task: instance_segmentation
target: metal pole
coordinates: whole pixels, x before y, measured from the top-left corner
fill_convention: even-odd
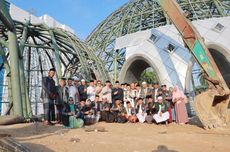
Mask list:
[[[8,88],[8,97],[9,105],[13,104],[13,99],[12,90],[11,77],[9,76],[7,76]],[[14,113],[14,109],[15,108],[11,108],[10,115]],[[14,107],[14,105],[12,106]]]
[[[219,1],[218,0],[214,0],[214,3],[216,7],[218,12],[219,12],[221,16],[226,16],[226,14],[225,14],[223,9],[220,5]]]
[[[24,65],[23,56],[25,44],[28,36],[28,26],[30,22],[31,21],[27,21],[24,26],[23,31],[22,37],[20,42],[19,51],[19,56],[20,60],[19,61],[20,67],[19,72],[20,70],[20,79],[22,95],[23,107],[23,111],[24,117],[30,117],[32,116],[31,105],[29,99],[29,94],[27,89],[28,84],[29,85],[25,80]]]
[[[114,63],[114,84],[117,80],[117,73],[118,63],[117,59],[118,61],[118,51],[120,50],[115,50],[115,54]]]
[[[8,99],[9,105],[13,104],[12,97],[12,90],[11,86],[10,73],[10,66],[6,56],[4,50],[0,44],[0,54],[2,57],[4,64],[6,74],[7,72],[6,76],[8,83]],[[12,107],[10,113],[13,113],[13,109]],[[6,48],[8,46],[7,44]]]
[[[66,34],[66,35],[68,39],[71,43],[73,47],[73,48],[77,54],[78,57],[81,65],[83,68],[84,72],[86,76],[86,79],[89,80],[91,79],[91,75],[89,69],[89,67],[87,67],[88,64],[86,60],[85,55],[81,56],[83,55],[79,54],[81,53],[79,52],[83,50],[79,50],[76,46],[76,44],[72,38]]]
[[[7,75],[11,74],[10,73],[10,66],[6,56],[4,50],[0,44],[0,56],[1,56],[3,60],[4,66],[6,70]]]
[[[52,30],[49,30],[50,36],[51,34],[52,45],[55,51],[55,56],[56,60],[55,64],[56,62],[56,66],[57,76],[59,80],[62,76],[61,65],[60,57],[60,53],[58,52],[60,52],[58,47],[57,44],[54,34]]]
[[[4,0],[0,0],[0,19],[8,30],[8,39],[9,43],[8,44],[8,48],[10,55],[11,78],[12,92],[13,98],[12,96],[13,101],[14,115],[24,116],[23,115],[22,105],[21,90],[20,83],[19,60],[19,55],[18,44],[17,40],[16,33],[13,21],[11,18],[9,13],[6,8]]]
[[[21,91],[20,82],[19,62],[19,53],[17,45],[17,38],[15,32],[16,31],[8,31],[9,47],[8,45],[10,55],[10,59],[11,75],[12,90],[13,100],[14,115],[16,115],[23,116],[22,105]]]

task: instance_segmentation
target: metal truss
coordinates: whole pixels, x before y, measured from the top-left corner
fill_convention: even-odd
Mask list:
[[[98,25],[94,30],[88,37],[86,41],[96,50],[96,54],[105,62],[106,66],[109,71],[115,71],[114,66],[119,72],[125,60],[125,49],[119,50],[114,50],[115,39],[124,35],[153,28],[154,28],[168,24],[170,24],[168,17],[164,13],[162,9],[156,0],[130,0],[130,1],[114,12]],[[208,18],[218,17],[222,17],[230,15],[230,0],[177,0],[177,1],[186,14],[190,20],[200,20]]]
[[[19,47],[24,46],[22,53],[19,58],[23,58],[24,64],[24,71],[27,85],[29,93],[29,98],[31,102],[35,102],[39,101],[40,97],[41,85],[41,80],[43,76],[47,76],[47,73],[50,68],[55,67],[57,70],[57,77],[65,77],[76,76],[87,80],[98,77],[104,81],[108,79],[108,75],[104,68],[104,66],[99,58],[97,58],[91,48],[87,46],[84,42],[79,40],[76,36],[61,29],[55,28],[49,28],[44,24],[34,25],[28,22],[24,23],[14,21],[16,29],[16,33],[19,44],[20,43]],[[0,25],[0,36],[1,42],[7,46],[8,37],[6,28],[2,25]],[[5,53],[6,63],[10,55],[6,48],[4,52]],[[1,70],[5,67],[3,62],[0,66]],[[9,63],[5,64],[9,66]]]
[[[104,68],[105,66],[99,58],[95,54],[92,48],[88,47],[86,43],[82,41],[73,34],[58,28],[51,28],[44,24],[33,24],[28,21],[23,23],[18,21],[13,21],[7,12],[6,8],[3,9],[4,1],[0,0],[1,4],[0,37],[0,52],[2,61],[0,63],[0,71],[5,70],[4,83],[2,83],[4,95],[8,93],[8,99],[3,99],[19,107],[23,110],[15,108],[14,114],[27,116],[31,114],[31,103],[37,103],[40,101],[41,85],[42,77],[47,75],[49,69],[54,67],[57,71],[57,75],[56,80],[62,77],[67,77],[75,76],[89,80],[93,78],[99,78],[103,81],[109,79],[108,73]],[[16,102],[15,92],[19,92],[18,96],[18,101]],[[19,86],[15,83],[19,81]]]

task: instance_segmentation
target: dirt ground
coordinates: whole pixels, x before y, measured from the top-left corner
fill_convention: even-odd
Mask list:
[[[144,124],[136,123],[138,124],[117,124],[99,123],[95,126],[104,127],[107,132],[92,131],[94,132],[86,132],[85,128],[69,130],[70,129],[65,129],[61,126],[45,126],[41,123],[28,123],[26,124],[21,124],[6,126],[0,126],[0,134],[10,134],[15,139],[29,148],[33,152],[109,152],[230,152],[230,128],[210,130],[206,131],[199,127],[194,125],[187,125],[183,126],[174,124],[170,124],[168,127],[164,125]]]

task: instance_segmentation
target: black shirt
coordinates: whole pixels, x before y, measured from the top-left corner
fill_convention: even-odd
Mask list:
[[[113,88],[112,91],[112,98],[113,104],[116,100],[120,100],[123,101],[124,93],[123,89],[121,88]],[[116,92],[119,92],[117,94],[113,94]]]
[[[48,99],[54,100],[55,98],[56,93],[57,91],[56,92],[55,80],[54,82],[53,78],[49,77],[43,77],[42,82],[42,98],[50,98]]]

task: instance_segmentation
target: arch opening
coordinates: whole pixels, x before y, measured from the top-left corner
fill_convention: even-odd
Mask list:
[[[131,83],[132,82],[137,82],[144,81],[142,80],[149,82],[147,83],[152,83],[153,81],[157,81],[159,82],[158,76],[154,68],[144,59],[137,59],[133,61],[127,69],[125,74],[123,82]]]
[[[224,54],[223,54],[218,50],[211,48],[209,48],[209,50],[211,54],[219,69],[223,77],[229,88],[230,88],[230,63]]]
[[[229,51],[218,45],[214,44],[208,44],[208,48],[211,54],[225,81],[229,88],[230,88],[230,56]],[[202,80],[199,76],[201,72],[200,68],[199,66],[194,66],[194,65],[198,65],[193,61],[195,60],[192,60],[188,69],[188,76],[192,76],[190,77],[188,77],[186,81],[189,82],[189,87],[187,88],[191,91],[188,92],[193,92],[195,96],[197,90],[199,90],[199,86],[197,89],[197,85],[198,87],[199,85],[205,88],[200,88],[200,89],[204,91],[207,87],[202,83],[200,82],[203,81],[203,82],[206,80]],[[230,102],[228,107],[229,109],[230,107]],[[195,71],[194,72],[194,67],[195,67]],[[194,74],[195,72],[195,76]]]
[[[230,88],[230,54],[228,52],[224,51],[222,52],[217,49],[216,48],[216,47],[213,48],[209,47],[209,50],[212,56],[220,71],[229,88]],[[199,82],[202,81],[199,76],[201,72],[201,69],[199,65],[192,59],[188,69],[188,74],[186,74],[192,77],[188,77],[186,81],[189,82],[190,85],[187,87],[189,91],[190,90],[193,89],[192,90],[198,85],[203,85],[203,84]],[[191,87],[191,82],[189,81],[193,81],[194,85],[193,83],[192,89]],[[219,48],[221,48],[220,46]],[[194,74],[195,72],[195,76]]]

